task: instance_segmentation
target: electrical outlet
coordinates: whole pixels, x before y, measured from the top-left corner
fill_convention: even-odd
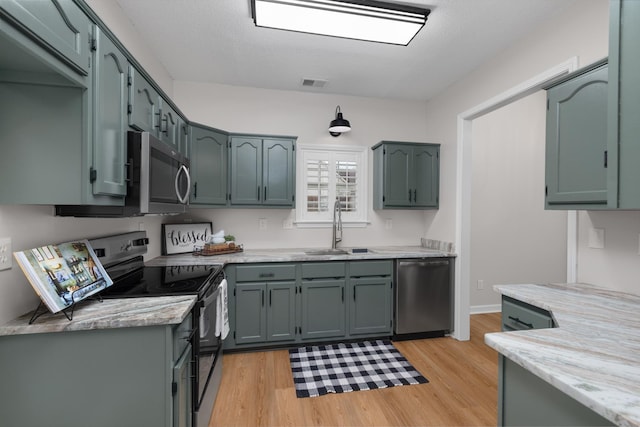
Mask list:
[[[482,279],[478,280],[477,281],[477,289],[479,290],[483,290],[484,288],[484,280],[480,280]]]
[[[12,269],[12,255],[11,238],[7,237],[8,238],[0,238],[0,270]]]
[[[260,218],[259,221],[259,230],[261,231],[265,231],[267,228],[267,219],[265,218]]]

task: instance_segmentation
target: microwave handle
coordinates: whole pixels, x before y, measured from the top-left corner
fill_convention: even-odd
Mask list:
[[[185,204],[187,203],[191,187],[191,181],[189,171],[185,165],[182,165],[176,174],[175,181],[175,187],[176,195],[180,203]],[[187,181],[186,191],[183,197],[180,193],[179,182],[179,176],[182,171],[184,171]]]

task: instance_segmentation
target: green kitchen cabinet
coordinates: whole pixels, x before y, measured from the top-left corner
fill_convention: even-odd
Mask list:
[[[523,426],[527,425],[546,426],[607,426],[613,424],[590,409],[550,384],[503,355],[499,355],[498,376],[498,426]],[[552,314],[548,311],[519,300],[503,295],[502,300],[502,331],[519,331],[555,327]]]
[[[168,325],[13,335],[0,337],[0,363],[5,368],[2,373],[3,388],[0,392],[0,410],[3,426],[77,426],[108,427],[119,426],[190,427],[192,415],[192,350],[188,340],[192,330],[191,315],[180,325]]]
[[[240,344],[284,341],[295,340],[295,282],[281,282],[276,281],[264,283],[241,283],[236,285],[235,290],[236,317],[235,326],[235,343]]]
[[[547,88],[547,98],[545,190],[545,208],[550,209],[587,208],[607,207],[608,198],[607,168],[608,164],[607,139],[608,79],[607,63],[599,63],[592,68],[585,69]]]
[[[346,333],[345,279],[320,279],[316,280],[303,280],[301,287],[302,309],[301,330],[301,338],[307,340],[312,340],[336,337],[344,337]]]
[[[230,205],[235,206],[255,206],[293,208],[295,204],[295,138],[266,137],[254,136],[243,136],[233,135],[230,141]]]
[[[225,132],[199,124],[192,123],[190,127],[191,137],[191,148],[190,152],[191,164],[192,187],[190,203],[191,207],[223,206],[227,205],[227,159],[228,153],[227,148],[228,136]]]
[[[160,101],[160,96],[153,86],[134,66],[129,65],[129,91],[128,122],[130,127],[135,130],[149,132],[156,135],[157,131],[157,121],[159,117]]]
[[[179,134],[179,117],[177,113],[171,105],[162,98],[160,102],[159,120],[157,124],[158,130],[158,136],[160,140],[180,151]]]
[[[85,76],[89,74],[91,52],[89,40],[89,29],[91,22],[88,16],[71,0],[0,0],[0,15],[10,21],[31,38],[76,72]]]
[[[230,285],[229,312],[230,329],[233,333],[233,343],[228,338],[225,342],[225,348],[237,347],[241,348],[247,344],[275,344],[285,341],[295,341],[296,297],[295,264],[251,264],[235,266],[228,266],[225,270]]]
[[[374,209],[437,209],[439,205],[439,158],[440,144],[435,144],[383,141],[373,147],[374,157]]]
[[[234,337],[237,344],[257,343],[266,342],[267,338],[267,312],[265,302],[266,285],[263,283],[240,283],[235,285],[235,326]]]
[[[368,334],[391,335],[392,331],[391,315],[392,299],[392,273],[393,269],[392,262],[388,260],[382,261],[354,261],[349,263],[350,274],[348,286],[349,292],[349,335],[355,335]]]
[[[126,172],[127,155],[126,148],[127,144],[128,112],[128,61],[126,57],[108,36],[102,32],[99,28],[95,27],[95,47],[96,45],[94,72],[94,134],[93,141],[94,163],[90,177],[93,187],[93,193],[97,195],[120,196],[125,196],[127,191]]]

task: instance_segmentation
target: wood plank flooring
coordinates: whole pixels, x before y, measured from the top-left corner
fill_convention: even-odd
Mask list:
[[[441,338],[393,342],[399,351],[431,382],[424,384],[328,395],[311,398],[297,398],[291,374],[287,350],[225,354],[223,376],[209,427],[230,426],[495,426],[497,421],[497,353],[484,344],[484,333],[500,331],[500,313],[471,315],[471,340],[464,343],[451,338]]]

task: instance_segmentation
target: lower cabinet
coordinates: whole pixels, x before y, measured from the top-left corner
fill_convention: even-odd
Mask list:
[[[392,335],[392,260],[377,261],[279,263],[228,265],[225,270],[229,286],[229,313],[230,333],[224,344],[225,349],[245,349],[374,337],[383,337]]]
[[[498,425],[503,426],[605,426],[613,424],[566,394],[504,356],[500,355],[498,370]],[[502,331],[539,329],[554,327],[554,321],[551,313],[543,309],[503,295],[502,300]]]
[[[137,427],[142,426],[165,427],[192,427],[192,389],[191,384],[192,368],[192,350],[188,340],[192,330],[191,315],[180,326],[170,325],[16,335],[0,337],[0,362],[3,387],[0,391],[1,425],[26,427],[47,426]]]

